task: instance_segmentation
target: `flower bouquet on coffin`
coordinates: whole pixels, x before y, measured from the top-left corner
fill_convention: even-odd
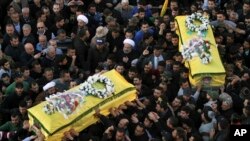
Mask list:
[[[63,115],[66,119],[70,115],[77,110],[77,109],[84,101],[84,96],[81,95],[81,94],[73,92],[66,92],[62,93],[58,93],[50,96],[46,98],[47,103],[44,107],[43,109],[45,113],[49,115],[53,114],[57,111],[63,114]]]
[[[112,95],[115,91],[113,82],[105,76],[99,74],[95,74],[95,75],[88,77],[88,78],[85,82],[80,85],[80,90],[83,95],[92,95],[103,99],[108,97]]]
[[[205,17],[201,14],[203,13],[200,13],[196,12],[188,16],[187,17],[185,21],[185,24],[188,30],[192,32],[197,32],[197,35],[201,37],[204,37],[205,35],[205,33],[208,29],[209,22],[208,18]],[[196,24],[195,24],[198,20],[201,24],[200,25]]]
[[[198,56],[203,64],[207,64],[211,62],[212,58],[210,50],[210,45],[209,41],[203,40],[203,39],[199,37],[200,38],[194,38],[188,41],[188,43],[183,45],[182,48],[183,48],[182,55],[184,59],[189,60],[193,59],[194,57]]]

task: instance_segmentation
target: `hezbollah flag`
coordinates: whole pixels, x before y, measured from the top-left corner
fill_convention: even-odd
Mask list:
[[[189,61],[185,62],[186,67],[188,67],[190,71],[189,75],[189,79],[192,86],[196,86],[201,84],[206,87],[219,87],[223,85],[224,85],[226,75],[225,70],[220,58],[216,43],[211,26],[209,25],[207,30],[206,35],[203,39],[210,42],[210,50],[212,58],[212,61],[208,64],[202,64],[198,56]],[[175,19],[176,24],[177,28],[176,32],[179,36],[179,51],[182,51],[182,45],[187,43],[190,39],[198,37],[197,32],[189,32],[185,23],[187,16],[176,16]]]
[[[168,4],[168,0],[165,0],[165,1],[162,7],[161,11],[160,16],[163,17],[167,10]]]
[[[114,84],[115,94],[107,98],[103,99],[91,95],[85,96],[85,102],[77,109],[75,113],[71,115],[66,119],[60,112],[56,112],[50,115],[46,114],[43,110],[43,107],[48,103],[45,101],[38,105],[28,109],[28,114],[30,121],[31,125],[35,124],[40,126],[42,132],[45,136],[47,141],[61,141],[61,139],[64,135],[64,132],[71,130],[69,129],[74,129],[79,132],[98,121],[98,118],[94,118],[95,109],[100,109],[101,114],[108,116],[110,107],[117,107],[127,101],[133,101],[136,97],[136,90],[134,86],[126,81],[123,76],[121,76],[116,70],[112,70],[102,74],[111,80]],[[71,92],[78,91],[80,85],[79,85],[67,91]]]

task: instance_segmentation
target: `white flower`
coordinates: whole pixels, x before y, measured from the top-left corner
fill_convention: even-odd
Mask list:
[[[82,88],[81,86],[80,90],[85,92],[82,92],[86,95],[92,95],[96,96],[100,98],[105,98],[109,96],[110,94],[114,93],[114,85],[111,80],[106,77],[102,75],[97,74],[97,75],[90,76],[87,80],[87,81],[83,83]],[[105,88],[103,89],[95,89],[92,85],[97,82],[100,82],[105,84]]]
[[[58,93],[54,95],[49,96],[51,97],[46,98],[47,104],[43,107],[45,113],[48,114],[52,114],[56,111],[57,111],[67,116],[73,113],[75,109],[75,108],[73,109],[71,108],[77,106],[82,103],[84,102],[84,96],[80,95],[83,93],[67,92],[63,92],[65,93]],[[75,105],[75,104],[76,101],[79,104],[77,105]]]
[[[190,40],[189,39],[188,43],[182,46],[183,48],[182,54],[184,59],[189,60],[190,60],[194,57],[198,56],[203,64],[207,64],[211,62],[212,58],[209,50],[207,48],[211,45],[207,42],[206,42],[201,38],[194,38]]]
[[[199,32],[200,30],[200,32],[204,31],[208,29],[209,20],[207,18],[203,17],[201,13],[195,13],[191,14],[189,17],[188,15],[185,22],[188,29],[189,30],[195,32]],[[195,20],[199,20],[201,23],[201,25],[197,26],[194,22]],[[200,35],[202,35],[201,33]]]

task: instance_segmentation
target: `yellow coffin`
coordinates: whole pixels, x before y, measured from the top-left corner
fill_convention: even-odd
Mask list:
[[[209,64],[202,64],[198,56],[189,61],[185,61],[185,66],[189,68],[190,72],[189,74],[190,81],[193,86],[195,86],[199,84],[203,84],[206,86],[215,86],[215,87],[224,85],[225,80],[225,76],[226,76],[224,67],[221,61],[219,54],[213,34],[211,27],[210,25],[208,29],[208,30],[203,38],[204,40],[208,40],[211,44],[210,49],[212,60]],[[179,51],[182,51],[182,45],[187,43],[190,39],[197,37],[197,32],[189,32],[185,24],[185,20],[187,16],[177,16],[175,19],[177,29],[176,32],[179,36]]]
[[[136,91],[134,86],[126,81],[119,73],[114,70],[102,74],[110,79],[114,83],[115,91],[114,95],[105,99],[101,99],[93,96],[89,96],[85,97],[85,103],[82,104],[82,106],[78,107],[77,112],[71,115],[66,120],[58,111],[54,114],[50,115],[45,114],[42,109],[46,102],[42,102],[42,103],[32,108],[28,109],[28,113],[30,120],[30,124],[38,123],[41,127],[42,133],[46,136],[46,140],[51,141],[59,141],[63,137],[63,133],[73,128],[77,131],[81,131],[97,121],[98,119],[94,118],[93,115],[95,113],[95,109],[99,108],[101,110],[101,114],[106,115],[110,114],[108,110],[112,107],[117,107],[121,104],[127,101],[133,101],[136,97]],[[70,91],[74,91],[80,88],[77,85],[75,88],[68,90]]]

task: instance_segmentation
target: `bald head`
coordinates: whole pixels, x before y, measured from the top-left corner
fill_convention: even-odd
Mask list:
[[[30,43],[26,43],[24,47],[25,48],[25,52],[28,54],[33,55],[34,53],[34,46]]]

